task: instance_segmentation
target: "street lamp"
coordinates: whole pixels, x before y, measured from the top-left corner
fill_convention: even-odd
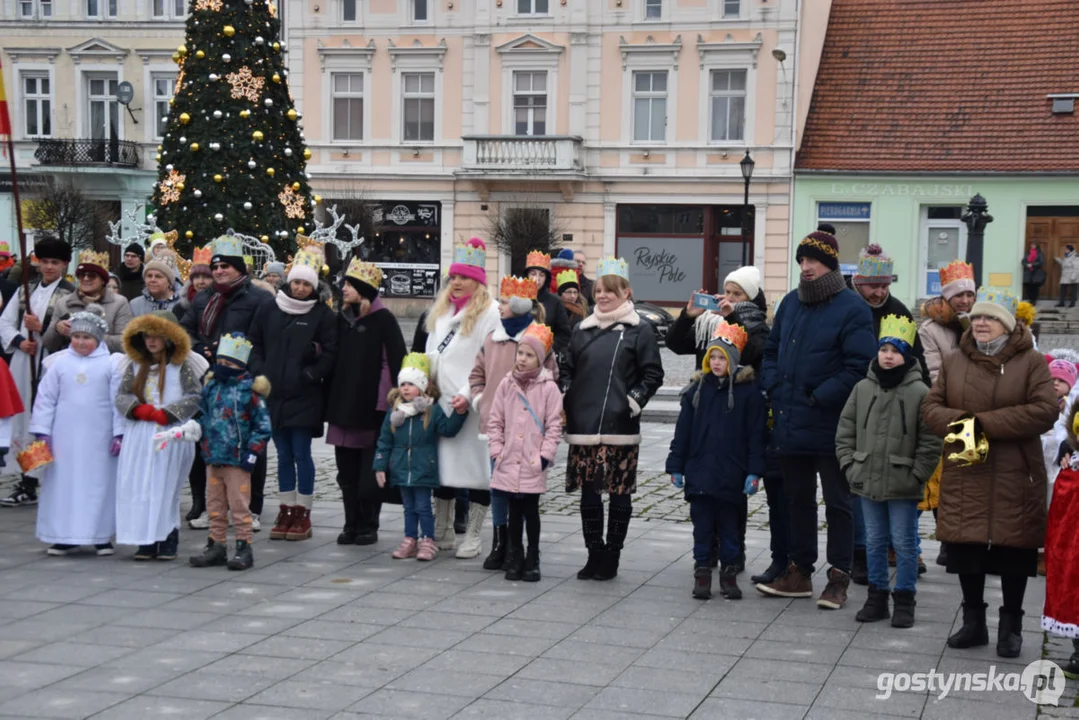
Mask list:
[[[741,221],[742,261],[742,267],[749,265],[747,256],[748,252],[749,220],[749,189],[755,164],[750,154],[749,148],[747,149],[744,157],[740,162],[741,173],[744,180],[744,198]]]

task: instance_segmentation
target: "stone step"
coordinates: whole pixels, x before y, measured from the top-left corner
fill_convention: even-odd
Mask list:
[[[657,396],[652,399],[644,408],[641,415],[641,422],[647,422],[669,424],[676,423],[680,410],[680,403],[676,393],[673,399],[661,398],[657,392]]]

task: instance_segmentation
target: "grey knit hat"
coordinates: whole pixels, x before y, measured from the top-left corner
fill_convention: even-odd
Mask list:
[[[108,332],[108,325],[104,309],[98,304],[91,303],[83,310],[72,315],[70,319],[70,333],[83,333],[93,336],[100,344]]]
[[[263,278],[268,274],[276,274],[283,278],[286,276],[285,264],[275,261],[266,264],[263,269]]]

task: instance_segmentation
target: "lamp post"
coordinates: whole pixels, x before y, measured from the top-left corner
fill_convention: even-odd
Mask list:
[[[982,283],[982,270],[984,250],[984,234],[985,226],[993,221],[993,217],[988,213],[988,204],[985,198],[978,193],[970,201],[960,220],[965,223],[968,228],[966,261],[973,265],[976,285],[980,287]]]
[[[747,149],[744,157],[740,162],[741,173],[744,180],[744,199],[741,218],[742,265],[745,266],[749,264],[747,256],[748,252],[749,220],[748,212],[749,208],[749,189],[755,163],[750,154],[749,148]]]

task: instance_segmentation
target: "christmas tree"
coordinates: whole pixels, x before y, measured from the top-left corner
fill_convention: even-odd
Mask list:
[[[305,169],[309,156],[289,88],[274,0],[191,0],[186,27],[186,41],[172,57],[180,66],[163,141],[158,147],[158,179],[153,196],[156,223],[163,231],[177,231],[177,247],[184,255],[231,229],[267,242],[280,258],[294,251],[296,233],[312,232],[315,206]]]

